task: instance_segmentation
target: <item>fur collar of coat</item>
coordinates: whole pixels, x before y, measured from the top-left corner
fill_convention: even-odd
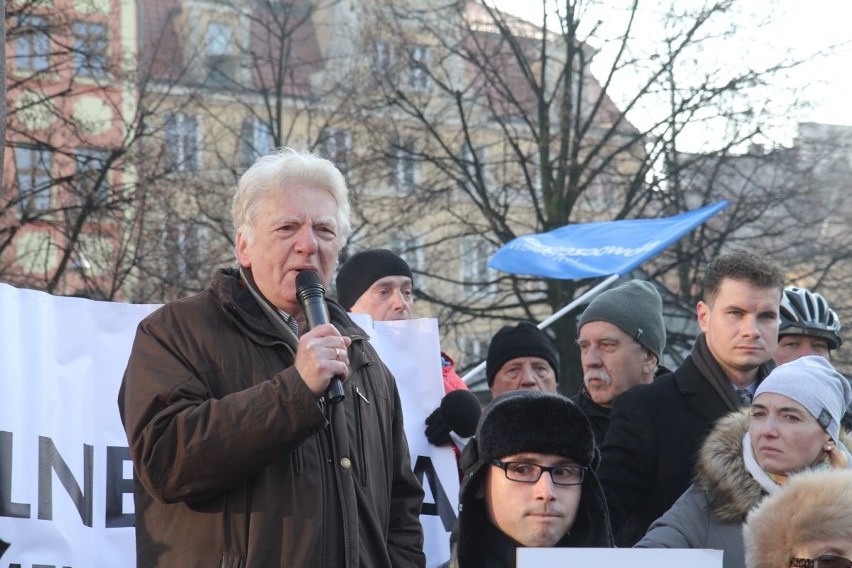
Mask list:
[[[721,418],[706,439],[701,449],[696,469],[696,485],[706,493],[711,512],[724,522],[744,522],[749,511],[759,504],[766,492],[747,470],[743,458],[743,438],[748,429],[750,409],[744,408],[731,413]],[[841,441],[848,449],[852,440],[852,436],[847,432],[841,432]]]

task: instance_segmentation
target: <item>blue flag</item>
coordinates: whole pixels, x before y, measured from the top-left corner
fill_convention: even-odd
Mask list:
[[[489,267],[510,273],[569,280],[614,275],[623,275],[659,253],[693,229],[729,205],[725,200],[714,204],[666,218],[656,219],[635,219],[567,225],[546,233],[528,235],[516,238],[497,251],[488,262]]]

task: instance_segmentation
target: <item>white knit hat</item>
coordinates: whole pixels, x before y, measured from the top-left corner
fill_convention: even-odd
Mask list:
[[[839,441],[839,423],[852,398],[852,388],[846,378],[834,369],[828,360],[820,356],[805,356],[777,367],[761,382],[755,393],[754,398],[765,392],[769,392],[783,395],[799,403],[809,411],[835,442]]]

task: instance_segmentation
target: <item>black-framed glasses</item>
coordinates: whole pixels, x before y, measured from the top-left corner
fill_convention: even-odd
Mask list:
[[[504,462],[500,460],[493,460],[490,464],[504,470],[507,479],[518,482],[527,483],[536,483],[544,472],[549,473],[552,481],[555,485],[568,486],[582,484],[587,467],[575,465],[544,466],[532,463],[522,462]]]
[[[825,554],[815,559],[794,558],[790,561],[789,568],[852,568],[852,560],[844,557],[829,554]]]

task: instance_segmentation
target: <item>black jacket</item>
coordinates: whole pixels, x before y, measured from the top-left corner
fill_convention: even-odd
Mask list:
[[[692,480],[697,454],[705,438],[717,420],[734,409],[730,402],[723,399],[706,377],[701,374],[693,359],[694,351],[676,371],[658,377],[652,384],[635,386],[616,398],[611,414],[609,429],[601,449],[602,458],[599,475],[606,496],[617,547],[632,546],[640,540],[652,522],[665,513],[686,489]],[[764,364],[758,372],[759,377],[765,376],[768,368]]]
[[[580,393],[570,398],[588,418],[592,428],[596,444],[600,447],[603,442],[610,423],[610,409],[596,404],[590,397],[586,389],[584,387]]]

